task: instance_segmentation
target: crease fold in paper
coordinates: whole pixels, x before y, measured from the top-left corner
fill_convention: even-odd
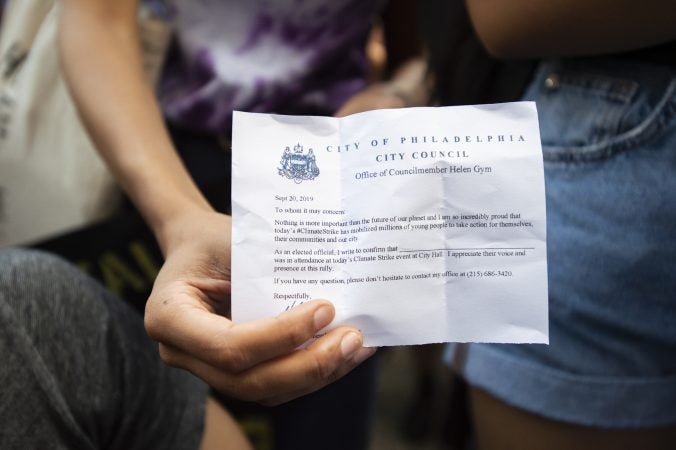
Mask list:
[[[235,112],[233,127],[233,254],[232,312],[234,321],[247,321],[275,315],[317,297],[331,300],[337,308],[333,327],[344,324],[361,328],[368,346],[420,344],[432,342],[478,342],[547,343],[548,337],[546,227],[542,157],[535,104],[527,102],[509,104],[371,111],[342,118],[287,116]]]

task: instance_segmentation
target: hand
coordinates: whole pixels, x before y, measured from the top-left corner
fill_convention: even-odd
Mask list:
[[[177,220],[170,227],[171,238],[166,240],[166,261],[157,278],[146,307],[145,318],[146,329],[151,338],[159,342],[160,356],[169,365],[189,370],[219,391],[236,398],[272,405],[281,403],[314,391],[340,378],[374,353],[376,349],[362,347],[362,336],[356,329],[345,327],[336,328],[303,349],[298,349],[333,320],[335,310],[328,301],[312,301],[275,317],[236,325],[224,316],[229,310],[230,292],[230,247],[231,217],[213,212],[199,212]]]
[[[335,116],[340,117],[352,114],[376,109],[399,108],[409,106],[407,99],[403,91],[387,83],[375,83],[354,95],[343,104],[335,114]]]
[[[378,109],[397,108],[426,105],[430,100],[429,96],[431,79],[429,79],[427,66],[425,58],[416,57],[407,61],[398,68],[390,80],[372,84],[349,99],[338,109],[334,116],[341,117],[355,113]]]

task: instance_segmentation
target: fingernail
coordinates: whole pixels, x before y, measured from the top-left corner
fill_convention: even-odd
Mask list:
[[[341,345],[341,349],[342,355],[344,359],[348,359],[356,352],[361,348],[362,344],[362,339],[357,333],[353,332],[349,332],[342,338]]]
[[[333,318],[333,312],[331,306],[322,306],[315,312],[314,316],[314,320],[315,330],[319,331],[330,324]]]
[[[363,347],[357,352],[353,358],[354,363],[359,364],[366,360],[367,359],[375,353],[377,349],[377,347]]]

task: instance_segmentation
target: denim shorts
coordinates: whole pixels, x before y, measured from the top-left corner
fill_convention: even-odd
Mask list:
[[[617,59],[593,58],[545,61],[539,67],[525,97],[536,102],[540,121],[546,182],[550,332],[550,345],[451,344],[448,351],[449,362],[473,385],[518,408],[559,421],[594,427],[637,428],[676,424],[676,69]]]

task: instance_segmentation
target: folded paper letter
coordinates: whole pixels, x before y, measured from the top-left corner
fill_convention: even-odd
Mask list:
[[[332,326],[347,324],[361,329],[367,346],[405,345],[438,342],[481,342],[548,343],[548,309],[545,206],[543,164],[535,103],[520,102],[490,105],[370,111],[342,118],[289,116],[235,112],[233,127],[233,159],[232,314],[236,323],[272,316],[316,298],[329,299],[338,312]]]

